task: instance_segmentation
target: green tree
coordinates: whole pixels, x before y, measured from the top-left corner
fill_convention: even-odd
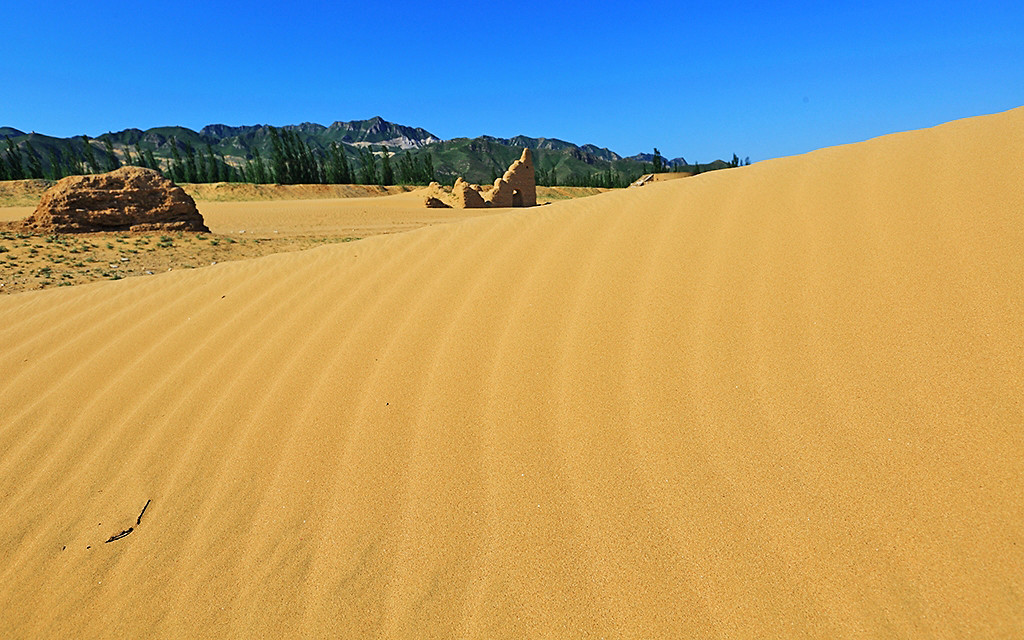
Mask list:
[[[184,182],[185,173],[183,160],[179,151],[176,139],[172,136],[170,139],[170,143],[172,158],[172,162],[169,169],[169,173],[171,174],[171,179],[176,182]]]
[[[107,155],[107,163],[110,170],[114,170],[120,167],[121,164],[114,152],[112,140],[109,133],[104,139],[104,144]]]
[[[351,182],[351,178],[348,163],[343,148],[336,143],[332,141],[328,149],[329,153],[327,162],[326,179],[327,182],[333,184],[347,184]]]
[[[360,183],[369,185],[378,183],[378,175],[376,157],[372,151],[366,147],[359,148],[360,162]]]
[[[271,135],[272,150],[271,159],[271,165],[275,182],[279,184],[290,184],[290,178],[288,170],[288,164],[285,155],[284,144],[278,131],[275,127],[269,127]]]
[[[431,155],[429,152],[424,154],[422,165],[420,172],[419,180],[420,184],[428,184],[436,180],[436,173]]]
[[[187,167],[187,173],[186,182],[195,183],[200,182],[200,166],[196,151],[189,141],[185,141],[185,159]]]
[[[93,173],[99,172],[99,168],[89,136],[84,135],[82,136],[83,146],[83,152],[86,163],[90,171]]]
[[[39,158],[32,146],[30,140],[25,140],[25,152],[28,164],[28,168],[27,177],[35,179],[42,179],[44,176],[43,169]]]
[[[386,186],[394,184],[394,173],[390,161],[390,156],[388,148],[386,145],[382,145],[381,174],[381,186]]]
[[[654,147],[653,166],[653,173],[661,173],[664,168],[664,159],[658,149]]]
[[[146,168],[156,168],[151,166],[147,160],[147,158],[140,146],[138,142],[134,144],[135,150],[135,154],[138,166]],[[126,147],[127,150],[127,144]]]
[[[253,156],[247,167],[247,172],[249,181],[258,184],[265,184],[271,181],[268,171],[261,156],[258,148],[253,148],[252,152]]]
[[[65,176],[60,158],[53,148],[49,148],[47,151],[49,164],[47,173],[47,177],[52,180],[58,180]]]
[[[11,138],[6,138],[7,152],[6,160],[7,168],[7,179],[17,180],[24,179],[25,175],[22,160],[21,152],[14,144]]]
[[[221,172],[217,162],[217,158],[212,148],[211,144],[207,141],[206,146],[206,170],[204,178],[204,182],[212,183],[221,181]]]

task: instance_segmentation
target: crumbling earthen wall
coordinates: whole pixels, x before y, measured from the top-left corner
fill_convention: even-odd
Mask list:
[[[65,177],[44,193],[35,211],[21,223],[22,228],[34,233],[63,233],[109,231],[209,231],[191,196],[158,172],[150,169],[128,166],[104,174]]]
[[[447,206],[457,208],[472,208],[493,207],[498,208],[532,206],[536,206],[536,180],[531,151],[525,148],[520,158],[513,163],[501,178],[497,178],[492,186],[487,189],[468,183],[460,177],[456,182],[450,194],[445,193],[436,183],[432,183],[425,197],[425,207],[434,208]]]
[[[513,163],[503,176],[503,180],[511,186],[514,195],[513,206],[533,206],[537,205],[536,194],[536,184],[535,171],[530,150],[525,148],[520,158]]]

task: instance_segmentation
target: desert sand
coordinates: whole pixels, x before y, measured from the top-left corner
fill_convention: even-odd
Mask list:
[[[325,243],[348,242],[368,236],[393,233],[485,215],[493,215],[497,210],[431,210],[423,208],[424,188],[356,185],[258,185],[217,183],[208,185],[184,185],[185,191],[197,198],[200,211],[213,233],[196,234],[176,232],[37,233],[27,236],[22,228],[4,225],[19,222],[33,214],[34,206],[0,206],[0,295],[103,280],[114,280],[310,248]],[[36,203],[49,184],[44,181],[0,181],[0,205],[12,201]],[[539,187],[543,203],[598,194],[608,189],[577,187]],[[379,192],[374,198],[364,194]]]
[[[0,297],[0,626],[6,637],[670,637],[1021,637],[1024,627],[1024,108],[787,158],[530,209],[507,211],[354,242],[157,275]]]

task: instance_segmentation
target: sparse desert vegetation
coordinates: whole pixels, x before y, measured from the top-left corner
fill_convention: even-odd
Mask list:
[[[205,185],[183,185],[196,200],[214,232],[209,234],[181,233],[159,233],[29,234],[19,230],[0,230],[0,294],[149,275],[284,252],[298,251],[326,244],[348,242],[364,237],[396,232],[487,213],[483,211],[426,211],[421,207],[416,190],[410,187],[382,187],[359,185],[255,185],[222,183]],[[44,191],[54,183],[44,181],[0,181],[0,203],[19,203],[0,208],[0,221],[13,222],[30,214]],[[538,198],[544,203],[597,195],[606,189],[574,187],[538,187]]]
[[[128,277],[151,275],[177,269],[186,269],[283,252],[301,250],[336,242],[348,242],[358,239],[350,236],[321,236],[235,237],[196,233],[113,233],[34,235],[11,231],[0,231],[0,292],[9,294],[28,290],[75,285],[102,280],[117,280]]]

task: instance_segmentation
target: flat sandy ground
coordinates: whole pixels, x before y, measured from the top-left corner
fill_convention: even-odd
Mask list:
[[[0,294],[126,278],[305,249],[324,244],[351,241],[375,235],[396,233],[431,225],[499,213],[490,209],[425,209],[422,190],[409,187],[368,187],[360,185],[255,185],[218,183],[209,185],[184,185],[194,198],[212,234],[158,233],[108,233],[29,236],[0,228]],[[17,221],[30,215],[47,183],[40,181],[0,182],[0,203],[20,202],[23,206],[0,206],[0,222]],[[545,203],[598,194],[604,189],[565,187],[541,187],[538,200]]]
[[[1012,638],[1024,632],[1024,109],[787,158],[586,198],[217,266],[0,297],[0,627],[6,637],[319,637]]]

